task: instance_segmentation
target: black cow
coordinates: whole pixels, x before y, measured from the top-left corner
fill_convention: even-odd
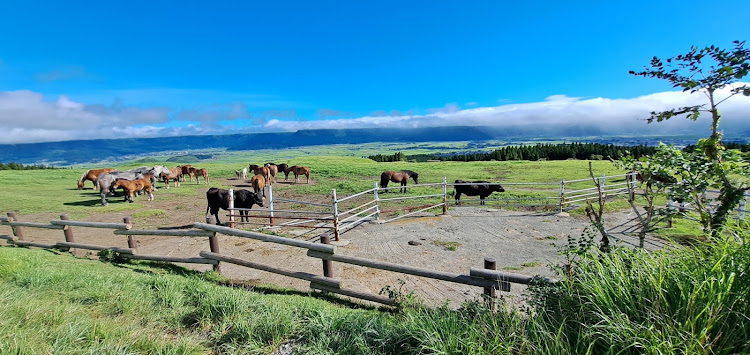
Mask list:
[[[486,181],[471,181],[455,180],[455,184],[472,184],[470,185],[455,185],[455,197],[457,206],[460,202],[461,193],[470,196],[475,196],[479,195],[481,200],[480,205],[485,205],[484,199],[496,191],[499,192],[505,192],[504,188],[500,184],[489,185],[493,183]]]
[[[216,217],[216,225],[221,225],[218,215],[218,211],[221,209],[228,210],[229,206],[229,191],[225,189],[220,189],[211,187],[206,193],[207,203],[208,203],[206,212]],[[255,204],[264,208],[262,198],[253,192],[242,189],[234,191],[234,208],[245,208],[250,209]],[[248,211],[240,211],[243,221],[249,220],[248,215]]]

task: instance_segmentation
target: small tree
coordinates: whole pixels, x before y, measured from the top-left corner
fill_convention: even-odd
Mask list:
[[[649,66],[642,72],[629,71],[633,75],[657,78],[667,80],[673,85],[691,93],[703,93],[707,99],[707,104],[682,107],[660,112],[651,112],[648,122],[660,122],[678,116],[685,116],[692,120],[697,120],[703,112],[711,115],[711,134],[709,138],[699,140],[695,154],[703,156],[687,156],[685,161],[691,164],[684,166],[682,171],[694,175],[689,169],[696,168],[703,172],[697,175],[703,178],[702,188],[714,187],[720,191],[715,209],[695,196],[695,188],[689,193],[675,190],[675,194],[690,195],[690,201],[697,208],[702,220],[705,218],[704,228],[710,236],[716,237],[725,223],[729,214],[738,204],[747,188],[747,181],[734,179],[732,174],[742,170],[743,161],[732,154],[727,154],[721,142],[722,134],[719,130],[720,116],[718,105],[738,94],[750,97],[750,87],[746,85],[734,85],[750,73],[750,50],[744,48],[745,41],[734,41],[734,49],[724,50],[712,45],[704,48],[692,47],[688,53],[664,60],[654,57]],[[728,96],[717,98],[717,91],[731,86]]]

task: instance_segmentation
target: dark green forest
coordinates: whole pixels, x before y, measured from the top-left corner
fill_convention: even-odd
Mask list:
[[[655,147],[643,145],[631,146],[620,146],[611,144],[591,143],[565,143],[561,144],[544,144],[509,146],[501,147],[489,152],[479,152],[445,155],[440,154],[432,155],[419,155],[407,156],[400,152],[390,155],[379,154],[367,157],[378,162],[387,162],[413,160],[420,161],[432,160],[449,161],[490,161],[529,160],[533,161],[540,160],[565,160],[570,159],[589,160],[603,160],[616,159],[629,155],[638,158],[645,155],[650,155],[655,151]]]

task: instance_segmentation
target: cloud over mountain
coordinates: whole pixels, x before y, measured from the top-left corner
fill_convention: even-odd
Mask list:
[[[700,93],[691,94],[677,91],[664,92],[631,98],[580,98],[556,95],[539,102],[501,105],[463,109],[452,103],[424,114],[404,114],[394,111],[389,114],[379,111],[365,117],[340,118],[342,111],[323,109],[318,113],[328,119],[315,120],[300,118],[293,109],[253,113],[243,102],[210,105],[194,109],[178,109],[166,107],[144,107],[138,106],[89,104],[74,101],[63,95],[54,100],[45,99],[42,94],[26,90],[0,92],[0,124],[8,132],[0,137],[0,144],[71,140],[78,139],[146,137],[253,132],[278,132],[308,129],[399,128],[458,126],[503,126],[527,129],[531,132],[542,129],[546,132],[573,127],[584,127],[602,134],[673,133],[708,131],[708,119],[704,117],[695,123],[683,118],[677,118],[658,124],[647,125],[645,121],[651,111],[659,111],[682,106],[698,105],[706,102],[705,96]],[[726,131],[750,131],[750,98],[738,95],[721,104],[722,122],[721,127]],[[727,90],[717,93],[717,97],[726,97]]]

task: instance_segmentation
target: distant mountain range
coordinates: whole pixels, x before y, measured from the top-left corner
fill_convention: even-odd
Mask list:
[[[522,137],[526,140],[540,138],[553,139],[557,137],[588,137],[597,136],[602,133],[596,128],[575,126],[550,129],[535,127],[532,132],[528,127],[497,127],[458,126],[454,127],[435,127],[403,129],[378,128],[374,129],[310,130],[302,130],[297,132],[191,136],[67,141],[57,142],[0,145],[0,162],[13,162],[25,164],[52,164],[57,166],[131,159],[160,152],[201,150],[202,149],[223,149],[236,151],[338,144],[353,144],[379,142],[428,142],[506,140],[513,137]],[[649,144],[642,140],[632,144]]]

